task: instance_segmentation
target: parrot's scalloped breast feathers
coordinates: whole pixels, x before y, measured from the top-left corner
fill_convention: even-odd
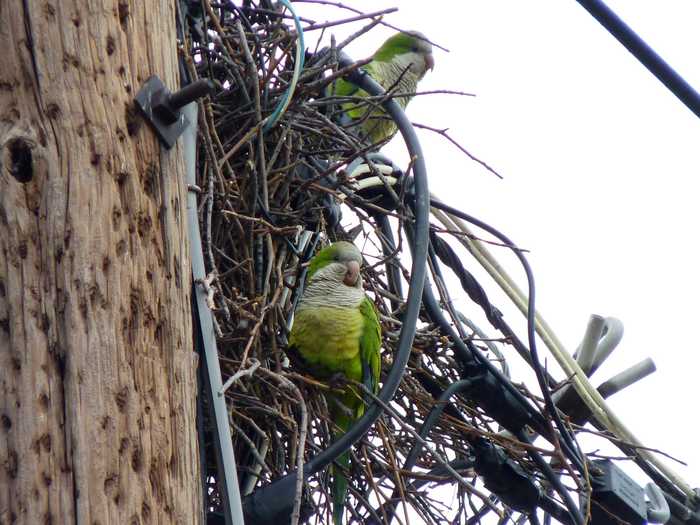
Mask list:
[[[374,60],[385,61],[389,61],[397,55],[413,52],[417,53],[428,54],[432,52],[432,46],[422,33],[415,31],[408,31],[395,34],[386,40],[382,46],[377,50],[373,56]]]
[[[362,258],[360,251],[354,244],[346,241],[338,241],[320,250],[316,256],[310,261],[307,277],[307,279],[311,279],[316,272],[322,268],[333,262],[342,262],[354,260],[361,264]]]

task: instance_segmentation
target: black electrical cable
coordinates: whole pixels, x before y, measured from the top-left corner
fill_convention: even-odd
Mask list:
[[[433,267],[439,278],[444,280],[435,257],[435,253],[439,254],[441,260],[457,274],[463,287],[467,292],[470,298],[482,307],[493,326],[501,331],[511,342],[532,367],[532,358],[528,349],[520,340],[503,318],[501,313],[490,304],[483,289],[461,264],[456,254],[447,243],[438,236],[435,231],[431,229],[431,243],[430,256]],[[578,459],[580,454],[572,452],[566,439],[562,448],[576,465],[579,471],[583,472],[582,465]],[[542,371],[547,385],[554,385],[555,381],[548,373]],[[449,292],[445,290],[447,296],[446,300],[450,303]]]
[[[558,517],[565,515],[568,519],[561,520],[566,523],[583,523],[583,518],[567,491],[551,468],[542,458],[538,456],[540,461],[536,461],[544,474],[566,503],[568,508],[568,512],[560,507],[551,499],[544,503],[544,506],[548,507],[550,512]],[[421,436],[424,436],[434,424],[442,410],[437,411],[433,410],[421,429]],[[414,446],[404,465],[404,469],[408,470],[412,467],[421,447]],[[471,383],[471,379],[466,381],[456,383],[451,386],[450,390],[455,389],[464,388]],[[395,498],[392,496],[390,502],[389,514],[393,516],[396,506]],[[433,295],[429,290],[429,286],[427,283],[424,292],[424,304],[428,310],[426,303],[426,294]],[[477,350],[464,348],[464,350],[476,355],[480,355]],[[456,341],[462,342],[459,338],[456,333],[452,332],[452,338]],[[440,312],[440,316],[451,332],[451,328]],[[428,300],[427,303],[436,302],[433,296],[432,301]],[[521,431],[521,438],[525,437],[525,433]],[[504,377],[504,384],[510,383]],[[577,455],[573,454],[574,460],[577,459]],[[435,305],[438,311],[440,308]],[[435,316],[431,314],[431,319]]]
[[[564,523],[576,523],[580,525],[583,523],[583,518],[571,498],[569,493],[539,453],[530,449],[529,454],[549,481],[564,500],[569,512],[559,506],[554,500],[546,499],[541,495],[538,501],[538,505],[548,512],[554,514]],[[427,436],[430,430],[435,424],[444,410],[451,397],[467,389],[473,384],[473,380],[467,379],[450,384],[438,398],[435,405],[426,418],[419,432],[419,436],[424,440]],[[404,462],[403,470],[410,471],[417,460],[423,445],[420,441],[416,441]],[[387,516],[393,517],[396,509],[396,488],[390,502],[390,506],[385,509]],[[527,443],[524,431],[517,436],[520,441]],[[571,511],[576,508],[576,512]],[[562,515],[567,517],[562,519]]]
[[[380,231],[382,251],[385,257],[391,256],[396,251],[396,244],[387,215],[383,214],[375,217],[376,223]],[[398,265],[389,260],[386,265],[387,275],[389,290],[395,297],[399,298],[403,297],[403,292],[402,288],[401,275]],[[391,304],[394,311],[398,310],[400,305],[392,299]]]
[[[413,256],[411,275],[402,324],[393,365],[378,395],[380,401],[388,405],[397,390],[409,358],[421,305],[421,298],[426,276],[426,264],[428,248],[429,193],[425,162],[419,141],[410,122],[398,104],[392,98],[382,102],[383,107],[395,122],[405,141],[410,155],[414,160],[413,169],[415,189],[414,216],[415,235],[412,246]],[[294,501],[297,472],[294,471],[254,492],[245,498],[243,503],[246,520],[258,525],[278,523],[289,516]],[[304,465],[304,476],[320,471],[328,465],[360,439],[384,411],[380,403],[372,403],[363,416],[342,436]],[[372,96],[381,96],[386,93],[368,74],[360,70],[354,70],[347,79]],[[342,56],[338,62],[341,68],[350,65],[352,61]]]
[[[428,315],[433,322],[438,325],[441,329],[454,343],[453,349],[458,360],[465,366],[471,366],[478,363],[498,380],[512,397],[518,402],[523,412],[527,414],[528,424],[539,433],[546,436],[548,427],[544,418],[512,383],[508,378],[472,345],[469,341],[465,343],[454,330],[445,318],[428,282],[426,281],[423,292],[423,304]],[[404,226],[409,240],[414,236],[409,224]],[[408,196],[412,197],[412,193],[409,188]],[[584,468],[579,464],[580,469]]]
[[[469,341],[465,342],[461,340],[442,313],[438,304],[428,283],[425,284],[423,303],[430,318],[438,325],[445,335],[451,339],[454,344],[453,350],[458,359],[463,365],[472,366],[478,362],[489,374],[493,375],[518,404],[519,408],[522,412],[519,418],[538,431],[546,435],[546,423],[543,416],[531,405],[510,381],[490,361],[471,345]],[[508,422],[502,421],[501,425],[510,426]]]
[[[554,514],[560,522],[567,524],[574,524],[566,510],[558,505],[555,501],[550,498],[544,498],[542,501],[542,507],[552,514]],[[445,395],[449,398],[455,392],[464,388],[472,381],[470,380],[465,380],[453,384],[440,396],[435,396],[439,398],[438,405],[445,400]],[[442,410],[438,411],[432,410],[424,424],[420,432],[421,437],[425,438],[429,430],[433,425]],[[414,464],[421,447],[419,443],[416,443],[404,463],[403,470],[410,470]],[[385,508],[387,514],[393,516],[396,509],[396,489],[390,500],[390,506]],[[389,228],[388,221],[380,223],[381,233],[393,239],[393,234]],[[443,408],[451,408],[443,403]],[[437,266],[436,261],[433,261],[434,266]],[[509,382],[507,378],[502,379]]]
[[[423,296],[423,303],[431,318],[438,323],[443,330],[453,341],[458,348],[463,347],[462,352],[468,355],[468,359],[473,360],[472,355],[484,359],[493,373],[500,374],[500,371],[496,368],[486,359],[477,352],[471,353],[464,343],[455,332],[441,313],[428,283],[425,284]],[[571,499],[567,491],[549,465],[540,457],[540,461],[538,465],[545,476],[562,498],[567,505],[568,512],[572,516],[574,523],[579,524],[583,522],[583,518],[580,512]],[[502,382],[504,386],[510,385],[517,394],[517,399],[522,399],[533,412],[535,411],[531,406],[513,386],[507,378],[503,378]],[[462,388],[468,387],[468,382],[458,382],[450,386],[458,389],[457,385]],[[436,405],[440,410],[444,409],[444,403]],[[424,424],[423,430],[428,431],[430,426]],[[430,419],[433,423],[436,416]],[[540,413],[534,412],[539,416],[541,417]],[[544,421],[540,423],[544,426]],[[524,436],[524,431],[520,434]]]
[[[575,463],[581,472],[583,459],[578,452],[570,431],[564,424],[552,399],[543,370],[539,361],[536,344],[535,329],[535,291],[533,274],[528,262],[522,253],[511,240],[499,231],[480,220],[437,200],[431,199],[431,206],[459,217],[486,231],[497,238],[511,249],[520,262],[526,274],[528,286],[527,321],[528,333],[528,341],[532,358],[532,365],[545,401],[545,405],[553,420],[568,450],[569,454],[573,454],[572,461],[575,457]]]
[[[601,0],[576,0],[584,8],[654,75],[682,102],[697,116],[700,117],[700,94],[689,84],[640,37],[613,11]]]
[[[485,291],[472,275],[463,266],[460,258],[450,245],[438,235],[435,229],[431,228],[431,243],[441,261],[451,269],[459,279],[462,286],[472,301],[476,302],[482,309],[487,319],[493,327],[502,332],[526,363],[531,366],[532,360],[529,350],[506,322],[501,312],[490,303]],[[549,374],[545,373],[547,383],[553,386],[557,383]]]
[[[584,525],[585,519],[573,500],[569,492],[555,473],[551,467],[537,451],[531,448],[527,448],[527,453],[545,476],[552,487],[560,496],[569,512],[577,525]],[[517,438],[524,443],[529,443],[525,431],[522,431],[517,434]]]
[[[449,324],[442,313],[429,285],[426,281],[423,292],[423,304],[431,319],[438,324],[445,334],[453,341],[456,354],[462,361],[473,362],[475,358],[492,374],[499,378],[501,383],[521,404],[523,409],[527,411],[532,420],[530,424],[539,433],[546,437],[549,433],[548,428],[543,418],[514,386],[511,381],[504,377],[498,369],[475,349],[470,349]],[[582,524],[584,519],[565,488],[547,462],[539,457],[538,465],[544,475],[560,495],[573,519],[576,524]],[[466,220],[473,219],[469,215],[446,206],[448,212],[460,216]],[[584,469],[581,462],[576,454],[570,458],[580,470]],[[516,428],[514,433],[520,432],[525,437],[524,430]],[[407,237],[411,238],[411,229],[407,227]],[[487,232],[494,229],[485,224]],[[500,239],[506,243],[512,245],[508,239]],[[573,448],[567,456],[572,456]],[[537,363],[536,354],[533,358]],[[562,445],[566,444],[565,440]]]
[[[527,516],[527,518],[529,521],[530,525],[540,525],[539,519],[538,519],[537,515],[536,510],[533,509]]]
[[[433,205],[455,215],[460,216],[466,220],[473,219],[462,212],[441,203],[432,202],[432,206]],[[643,469],[648,474],[656,481],[660,483],[666,481],[663,477],[659,475],[655,475],[654,471],[647,469],[645,464],[640,465]],[[552,507],[551,514],[555,516],[559,521],[562,521],[560,516],[557,512],[556,507]],[[677,492],[676,487],[669,484],[665,483],[665,487],[670,490]],[[478,223],[481,222],[476,220],[471,222],[475,222],[479,227],[483,225]],[[568,449],[568,446],[566,446],[566,441],[561,444],[564,445],[564,449]],[[510,330],[507,324],[502,325]],[[434,232],[431,232],[431,236],[432,236],[434,240]],[[496,327],[502,330],[504,328]],[[632,452],[627,452],[633,455]],[[549,517],[545,515],[546,519]],[[667,497],[669,496],[667,493]]]
[[[434,406],[425,419],[418,434],[422,440],[426,438],[430,430],[435,424],[447,405],[452,396],[469,387],[474,381],[467,379],[458,381],[449,385],[442,393],[436,401]],[[405,460],[401,470],[410,471],[413,467],[418,458],[423,445],[420,441],[416,440]],[[384,512],[387,517],[388,523],[391,523],[398,504],[399,488],[395,487],[391,497],[388,502],[384,505]],[[370,521],[367,525],[379,525]]]
[[[513,384],[489,360],[474,348],[463,341],[445,318],[432,291],[430,284],[426,283],[423,294],[423,304],[431,320],[438,325],[445,335],[451,339],[454,344],[453,350],[461,363],[467,366],[478,363],[497,378],[511,396],[516,399],[529,419],[528,423],[537,431],[546,435],[546,423],[544,417],[539,413]]]

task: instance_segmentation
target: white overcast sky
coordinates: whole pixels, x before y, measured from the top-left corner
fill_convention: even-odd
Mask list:
[[[659,448],[689,463],[689,469],[673,464],[692,486],[700,486],[700,453],[697,441],[699,347],[697,334],[700,275],[698,180],[700,173],[700,121],[573,0],[390,1],[368,0],[348,2],[367,12],[395,6],[401,10],[386,19],[401,28],[419,30],[451,52],[435,51],[436,69],[423,80],[419,90],[452,89],[476,93],[475,99],[443,95],[417,97],[407,108],[412,121],[449,129],[452,136],[505,177],[501,181],[441,139],[425,131],[419,133],[427,161],[431,188],[446,201],[500,229],[521,247],[528,249],[537,285],[537,308],[570,350],[577,347],[591,313],[622,319],[626,334],[616,352],[594,377],[594,385],[646,357],[653,357],[658,372],[608,400],[627,426],[649,446]],[[606,2],[691,84],[700,90],[699,33],[700,3],[696,0],[610,0]],[[370,55],[393,30],[378,27],[346,49],[356,60]],[[341,16],[338,10],[324,10],[296,3],[299,13],[320,21]],[[405,154],[398,138],[383,151],[405,165]],[[364,23],[334,29],[339,41]],[[509,311],[509,320],[524,338],[524,322]],[[492,301],[502,310],[507,300],[490,286]],[[523,276],[516,263],[507,265],[513,276]],[[510,260],[508,253],[498,251],[499,259]],[[478,265],[464,258],[471,270]],[[548,355],[542,343],[539,354]]]

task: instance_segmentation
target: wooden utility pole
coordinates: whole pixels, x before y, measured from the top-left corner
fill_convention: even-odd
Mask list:
[[[175,22],[177,0],[0,0],[0,335],[0,524],[86,524],[199,523],[201,486],[195,421],[196,359],[192,351],[190,251],[186,233],[184,167],[180,145],[167,152],[133,109],[132,100],[145,78],[157,73],[171,89],[178,86]]]

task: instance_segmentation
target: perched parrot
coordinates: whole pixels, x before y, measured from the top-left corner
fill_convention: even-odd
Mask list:
[[[386,40],[372,56],[372,61],[363,67],[385,90],[394,89],[399,94],[415,93],[418,83],[429,69],[432,70],[434,66],[431,43],[418,31],[409,31],[395,34]],[[392,138],[397,129],[393,121],[381,108],[373,109],[369,116],[365,118],[370,106],[348,101],[341,106],[345,113],[354,121],[359,121],[358,127],[361,138],[376,143]],[[368,97],[367,93],[344,79],[339,79],[330,88],[330,94],[341,97]],[[406,107],[412,96],[395,98],[402,108]]]
[[[321,380],[334,380],[343,377],[360,382],[373,392],[377,393],[380,370],[381,329],[374,303],[365,295],[360,274],[362,259],[361,253],[355,245],[349,242],[339,241],[319,251],[309,264],[305,289],[297,308],[289,340],[288,351],[293,361],[300,361],[304,368]],[[354,421],[361,417],[365,409],[361,392],[346,384],[344,394],[328,394],[327,398],[332,422],[338,427],[334,431],[334,439],[345,433]],[[342,471],[349,469],[350,459],[347,451],[335,461],[341,468],[332,470],[333,521],[335,525],[341,525],[349,481]]]

